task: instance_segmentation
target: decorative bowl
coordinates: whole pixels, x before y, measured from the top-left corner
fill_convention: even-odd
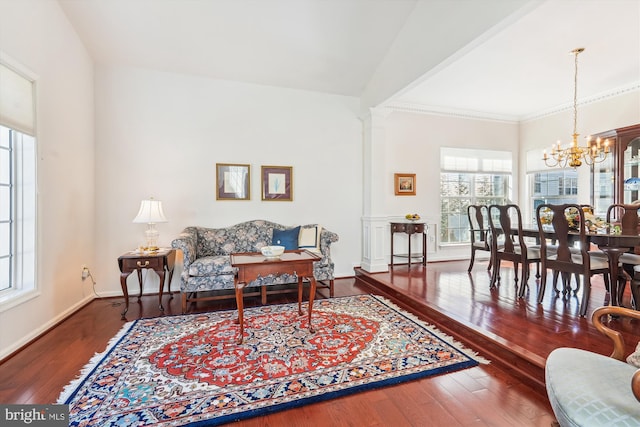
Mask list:
[[[276,245],[272,246],[265,246],[260,249],[263,256],[272,258],[281,256],[284,252],[285,248],[284,246],[279,246]]]

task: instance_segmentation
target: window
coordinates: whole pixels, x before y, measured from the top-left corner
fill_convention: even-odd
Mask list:
[[[15,67],[0,62],[0,91],[3,95],[0,99],[0,310],[8,308],[35,294],[36,186],[36,150],[34,134],[34,123],[33,80],[28,78]]]
[[[11,179],[13,167],[12,154],[12,145],[10,135],[10,131],[7,127],[0,126],[0,292],[10,289],[12,280],[12,250],[14,238],[14,233],[12,227],[12,215],[11,215],[13,203],[12,190],[12,179]]]
[[[577,203],[578,199],[578,172],[574,169],[549,169],[551,170],[534,172],[530,173],[528,177],[530,183],[532,202],[532,215],[531,219],[535,222],[535,211],[539,205],[549,203],[554,204]]]
[[[441,228],[440,243],[445,244],[467,243],[470,241],[467,208],[470,204],[504,204],[509,201],[511,193],[511,180],[512,156],[510,152],[498,151],[449,148],[441,148],[441,181],[440,185],[441,203]]]

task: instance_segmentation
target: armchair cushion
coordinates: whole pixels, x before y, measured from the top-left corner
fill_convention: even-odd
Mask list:
[[[559,348],[551,352],[547,360],[545,372],[548,396],[555,415],[560,426],[587,426],[638,425],[640,421],[640,404],[633,395],[630,385],[630,380],[637,368],[621,361],[599,354],[573,348]]]

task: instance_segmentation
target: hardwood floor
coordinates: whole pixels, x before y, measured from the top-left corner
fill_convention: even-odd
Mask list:
[[[523,300],[516,299],[511,268],[503,267],[502,284],[490,291],[486,263],[477,262],[472,274],[467,274],[467,262],[442,262],[423,265],[396,265],[392,271],[363,277],[363,271],[355,278],[335,280],[335,296],[375,293],[391,296],[400,304],[482,352],[493,363],[453,373],[409,382],[310,405],[236,423],[242,426],[389,426],[549,426],[554,419],[543,389],[516,365],[522,361],[509,362],[510,358],[522,357],[530,363],[544,363],[544,358],[554,347],[567,346],[586,348],[605,354],[611,351],[610,345],[593,330],[588,319],[577,317],[578,299],[573,297],[563,302],[548,291],[543,304],[536,304],[537,291],[534,278],[529,279],[532,287]],[[78,375],[81,369],[95,353],[103,351],[108,341],[121,327],[120,312],[123,306],[122,298],[96,299],[51,331],[0,365],[0,403],[54,403],[63,387]],[[139,301],[131,296],[128,319],[161,315],[157,302],[157,295],[148,295]],[[589,313],[604,301],[606,294],[599,278],[594,280]],[[233,299],[199,304],[199,310],[234,308]],[[163,298],[166,314],[180,314],[179,293],[173,299]],[[620,322],[628,342],[636,343],[640,337],[634,331],[637,325]],[[294,302],[295,293],[269,296],[269,303]],[[247,298],[246,306],[259,305],[259,298]],[[328,297],[328,289],[318,291],[318,297]],[[526,356],[512,356],[518,352]]]

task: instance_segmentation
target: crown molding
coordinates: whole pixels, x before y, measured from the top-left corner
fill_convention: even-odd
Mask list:
[[[617,88],[588,97],[582,99],[577,102],[577,106],[582,106],[602,101],[620,96],[635,91],[640,91],[640,82],[635,82],[628,85]],[[521,117],[520,122],[527,122],[536,120],[570,110],[574,107],[572,103],[569,103],[559,106]]]
[[[490,121],[494,121],[512,123],[519,123],[518,117],[509,115],[494,114],[483,112],[443,107],[430,106],[416,103],[400,102],[389,102],[383,106],[392,111],[426,114],[460,118]]]
[[[396,101],[391,101],[378,108],[385,108],[391,111],[436,115],[450,117],[509,123],[516,123],[527,122],[536,120],[573,109],[573,103],[568,103],[558,106],[523,116],[506,115],[475,111],[452,108],[431,106],[422,104]],[[635,82],[628,85],[610,90],[590,97],[584,98],[578,101],[578,106],[582,106],[602,101],[613,98],[636,91],[640,91],[640,82]]]

